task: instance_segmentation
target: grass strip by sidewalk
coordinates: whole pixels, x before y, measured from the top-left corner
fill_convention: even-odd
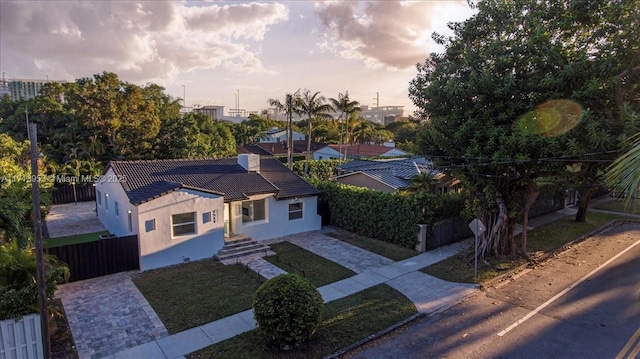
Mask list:
[[[640,204],[636,199],[636,202],[631,204],[630,208],[625,208],[621,199],[615,199],[615,200],[594,206],[595,209],[626,213],[636,214],[640,214]]]
[[[224,265],[214,259],[208,259],[144,272],[134,277],[133,281],[161,319],[170,334],[175,333],[201,325],[251,308],[254,293],[264,279],[251,270],[240,265]]]
[[[400,261],[421,254],[414,250],[390,243],[352,233],[341,229],[338,229],[327,234],[327,235],[368,251],[372,252],[395,261]]]
[[[416,313],[414,305],[404,296],[385,284],[381,284],[341,299],[325,304],[322,323],[319,329],[309,341],[290,351],[282,351],[268,339],[258,330],[252,330],[189,355],[189,359],[207,358],[321,358],[367,337],[409,317]]]
[[[318,287],[350,277],[357,274],[353,271],[304,249],[289,242],[281,242],[270,245],[271,249],[277,254],[270,256],[264,257],[264,259],[288,272],[303,275],[315,286]]]
[[[48,238],[43,241],[44,248],[48,248],[59,247],[66,245],[81,243],[90,242],[99,240],[99,236],[108,234],[108,231],[97,232],[77,235],[68,236],[53,238]]]
[[[528,231],[528,253],[531,254],[539,251],[544,252],[551,251],[616,219],[626,218],[624,216],[590,211],[587,215],[587,222],[576,222],[573,215]],[[471,249],[422,269],[422,272],[451,282],[482,283],[524,263],[527,260],[521,257],[515,258],[489,258],[490,266],[483,265],[482,261],[478,261],[478,277],[474,278],[473,248]],[[516,245],[520,246],[521,236],[517,235],[515,239]]]

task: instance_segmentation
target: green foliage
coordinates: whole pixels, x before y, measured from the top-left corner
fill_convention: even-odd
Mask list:
[[[318,290],[306,279],[295,274],[284,274],[271,279],[261,285],[255,293],[253,301],[254,315],[260,329],[282,346],[291,346],[296,345],[310,338],[318,328],[322,320],[323,299]]]
[[[293,171],[297,174],[306,178],[311,181],[328,180],[337,174],[337,167],[341,162],[338,160],[310,160],[308,163],[308,173],[309,174],[305,175],[305,161],[294,161],[293,167]]]
[[[464,200],[458,195],[440,195],[424,192],[417,193],[413,195],[403,195],[396,193],[386,193],[369,189],[341,184],[328,181],[312,182],[322,193],[319,199],[328,203],[331,211],[331,221],[334,225],[359,234],[409,248],[414,248],[417,242],[418,224],[433,224],[439,219],[457,215],[462,211]]]
[[[606,179],[608,184],[618,193],[625,194],[624,199],[624,206],[629,209],[633,199],[637,197],[640,186],[640,133],[633,137],[635,140],[630,150],[625,153],[621,156],[612,164],[607,173]]]
[[[36,280],[37,272],[36,254],[32,247],[23,249],[19,248],[18,241],[14,239],[11,243],[0,246],[0,320],[11,318],[18,319],[23,315],[38,311],[38,292]],[[52,299],[58,284],[68,281],[69,269],[64,265],[59,264],[54,256],[45,256],[44,261],[47,299]]]
[[[497,254],[511,254],[513,247],[513,221],[506,217],[521,210],[518,200],[527,184],[542,176],[565,175],[563,181],[582,191],[581,209],[588,199],[590,193],[602,180],[603,170],[619,148],[622,139],[629,138],[629,128],[638,126],[637,116],[630,116],[640,108],[640,59],[637,55],[640,50],[640,42],[633,32],[640,10],[640,2],[633,0],[609,1],[604,0],[582,1],[527,0],[511,1],[490,0],[478,2],[478,12],[466,21],[449,25],[455,34],[450,37],[434,36],[446,49],[444,53],[433,54],[422,64],[418,65],[418,76],[411,82],[409,93],[421,117],[430,121],[419,131],[418,142],[420,153],[441,156],[440,164],[452,168],[456,177],[464,180],[464,186],[476,195],[487,226],[492,229],[481,246],[496,249]],[[543,107],[552,100],[562,100],[582,107],[576,112],[565,112],[563,106]],[[566,172],[566,165],[574,163],[578,171]],[[532,124],[552,131],[531,131]]]

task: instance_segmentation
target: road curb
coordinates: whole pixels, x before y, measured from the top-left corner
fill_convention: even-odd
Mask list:
[[[484,290],[497,284],[498,283],[512,278],[520,272],[527,268],[535,266],[545,262],[555,256],[565,251],[574,245],[579,243],[587,239],[595,236],[620,225],[631,223],[636,223],[640,224],[640,219],[615,219],[598,228],[591,231],[563,245],[548,251],[539,257],[528,261],[500,275],[489,280],[484,283],[480,284],[480,289]]]

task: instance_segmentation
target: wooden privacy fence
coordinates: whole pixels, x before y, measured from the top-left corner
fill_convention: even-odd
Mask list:
[[[68,245],[46,249],[46,253],[54,255],[62,262],[66,263],[69,267],[70,271],[70,282],[92,278],[120,272],[139,269],[139,249],[137,235],[123,237],[116,237],[89,242]]]
[[[75,185],[66,184],[55,186],[52,192],[52,200],[53,204],[60,204],[78,202],[89,201],[93,201],[96,199],[95,192],[95,188],[93,183],[84,183]],[[75,195],[74,192],[74,186],[75,188]]]

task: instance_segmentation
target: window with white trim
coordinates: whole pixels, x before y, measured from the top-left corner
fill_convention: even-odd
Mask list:
[[[242,222],[245,223],[266,219],[266,202],[264,198],[259,200],[255,200],[242,202]]]
[[[289,209],[289,220],[303,219],[303,205],[302,201],[297,203],[290,203],[288,207]]]
[[[189,212],[187,213],[175,214],[171,216],[172,222],[172,232],[173,236],[180,236],[194,234],[196,233],[196,212]]]
[[[101,191],[97,190],[96,193],[96,198],[98,206],[102,207],[102,195]]]

